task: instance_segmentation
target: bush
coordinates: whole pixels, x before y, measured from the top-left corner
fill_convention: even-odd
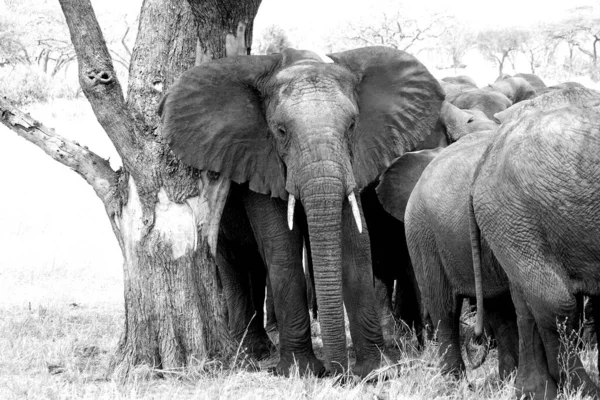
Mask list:
[[[20,106],[33,103],[46,102],[55,98],[72,98],[76,97],[77,89],[57,78],[53,78],[33,66],[19,65],[15,65],[17,66],[0,68],[0,94],[6,97]]]

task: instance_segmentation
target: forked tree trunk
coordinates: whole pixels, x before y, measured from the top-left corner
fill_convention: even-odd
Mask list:
[[[41,148],[58,161],[74,169],[92,185],[104,204],[124,257],[125,327],[111,368],[118,377],[126,376],[133,366],[143,364],[163,370],[185,367],[195,360],[228,355],[236,348],[227,328],[226,305],[220,292],[214,255],[220,217],[229,188],[229,181],[211,172],[201,172],[182,165],[161,140],[157,106],[162,96],[179,75],[197,62],[196,48],[203,50],[198,60],[249,53],[252,23],[261,0],[245,1],[145,0],[142,5],[138,35],[132,54],[128,94],[125,101],[107,49],[89,0],[60,0],[78,58],[81,86],[97,117],[122,159],[124,169],[114,172],[107,162],[85,148],[60,136],[15,110],[0,98],[0,121]]]

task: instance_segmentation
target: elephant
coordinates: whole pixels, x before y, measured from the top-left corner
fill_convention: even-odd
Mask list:
[[[470,87],[475,89],[479,87],[477,86],[476,82],[470,77],[465,75],[461,75],[459,76],[449,77],[445,77],[441,79],[442,81],[447,83],[460,85],[466,87]]]
[[[461,92],[453,96],[447,96],[446,100],[461,109],[476,109],[482,111],[488,119],[492,120],[495,113],[503,111],[512,105],[512,101],[502,93],[485,88],[480,88]]]
[[[417,59],[405,52],[380,46],[374,46],[332,54],[324,59],[311,51],[290,49],[273,55],[232,57],[207,62],[186,71],[164,96],[159,107],[164,140],[182,163],[198,169],[212,171],[240,185],[242,202],[270,280],[278,326],[280,359],[275,372],[288,375],[295,362],[303,373],[308,370],[320,375],[327,370],[333,373],[348,371],[343,306],[347,311],[356,360],[350,371],[362,377],[380,365],[383,338],[376,308],[368,229],[357,193],[371,183],[398,156],[413,149],[431,133],[438,118],[444,94],[436,80]],[[314,270],[325,365],[315,355],[312,347],[301,254],[304,242],[310,249]]]
[[[586,88],[573,87],[550,92],[529,101],[502,123],[495,137],[476,166],[470,190],[469,217],[478,311],[475,334],[481,333],[482,305],[481,249],[486,242],[508,277],[511,295],[516,309],[519,338],[519,364],[515,383],[518,398],[556,398],[558,390],[568,377],[573,388],[582,387],[583,395],[599,397],[600,392],[586,372],[576,352],[570,351],[573,326],[577,320],[577,309],[583,295],[590,295],[595,302],[600,292],[600,211],[597,195],[600,191],[600,126],[600,93]],[[557,323],[563,326],[566,338],[560,339]]]
[[[380,199],[375,190],[380,180],[375,181],[361,192],[361,201],[369,231],[373,270],[375,280],[377,304],[384,336],[385,348],[397,346],[396,325],[414,327],[420,349],[424,346],[424,337],[423,333],[424,323],[420,312],[418,287],[414,275],[405,235],[403,223],[385,210]],[[477,131],[496,128],[497,124],[491,121],[479,110],[461,110],[444,100],[440,113],[440,117],[432,134],[416,147],[416,151],[423,149],[440,149],[445,147],[466,135]],[[416,166],[406,165],[407,169],[412,171]],[[311,279],[307,278],[307,287],[310,287]],[[310,262],[305,270],[311,271]],[[411,189],[413,185],[408,185],[407,190]],[[312,306],[313,314],[316,307]],[[395,292],[395,298],[391,298]]]
[[[497,124],[487,129],[475,132],[461,139],[443,151],[438,150],[406,153],[394,162],[383,175],[377,190],[384,207],[397,218],[404,221],[409,251],[422,297],[423,308],[428,310],[433,323],[438,329],[440,364],[442,373],[458,378],[465,375],[465,364],[462,358],[459,338],[462,298],[475,298],[475,289],[467,208],[472,174],[479,159],[494,136]],[[507,278],[488,248],[484,246],[484,258],[482,267],[486,314],[498,347],[499,374],[504,379],[517,367],[518,355],[518,337],[515,312],[511,302]],[[405,189],[413,182],[415,188],[410,192]],[[406,167],[408,165],[420,165],[419,169]]]
[[[459,95],[464,92],[471,91],[478,88],[474,87],[470,84],[464,84],[452,83],[441,80],[439,82],[443,89],[446,94],[446,100],[450,101]]]
[[[499,80],[487,87],[486,89],[496,91],[502,93],[514,104],[515,104],[521,101],[530,99],[536,97],[536,90],[524,78],[516,77],[510,77],[505,79]]]
[[[513,76],[525,79],[534,89],[537,92],[541,90],[544,90],[547,86],[540,77],[534,74],[530,73],[518,73]]]

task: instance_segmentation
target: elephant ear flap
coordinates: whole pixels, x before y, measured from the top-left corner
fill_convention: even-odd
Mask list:
[[[438,120],[445,95],[439,83],[415,57],[403,51],[381,46],[375,46],[327,55],[336,63],[343,65],[358,76],[359,82],[357,89],[359,117],[352,146],[353,154],[353,166],[356,182],[359,189],[369,184],[391,164],[394,159],[413,149],[432,132]]]
[[[404,222],[404,217],[408,201],[413,190],[425,169],[429,164],[442,150],[442,148],[433,149],[407,153],[393,161],[392,165],[381,175],[379,183],[376,188],[376,192],[380,202],[385,210],[397,219]]]
[[[174,153],[185,163],[198,169],[214,171],[238,183],[249,182],[250,190],[286,199],[284,170],[271,139],[263,108],[262,97],[256,83],[266,79],[281,61],[281,54],[267,56],[246,56],[225,58],[204,63],[185,72],[163,98],[158,110],[162,120],[162,133]]]

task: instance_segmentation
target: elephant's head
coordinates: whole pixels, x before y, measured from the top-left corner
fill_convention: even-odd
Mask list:
[[[444,95],[438,83],[421,63],[407,53],[384,47],[372,47],[331,54],[329,64],[312,52],[287,49],[279,55],[233,57],[208,62],[187,71],[169,91],[160,106],[163,122],[163,132],[176,155],[186,163],[200,169],[215,171],[238,183],[248,182],[250,190],[289,201],[289,214],[293,215],[295,198],[301,200],[307,216],[320,311],[325,352],[329,360],[338,358],[327,349],[345,349],[341,286],[341,228],[342,208],[351,205],[360,228],[360,219],[354,193],[372,182],[395,158],[412,149],[431,132],[438,118]]]
[[[494,84],[489,85],[490,89],[500,92],[510,99],[513,104],[526,100],[533,99],[536,95],[536,91],[530,83],[525,79],[521,77],[509,77],[505,79],[496,81]]]

